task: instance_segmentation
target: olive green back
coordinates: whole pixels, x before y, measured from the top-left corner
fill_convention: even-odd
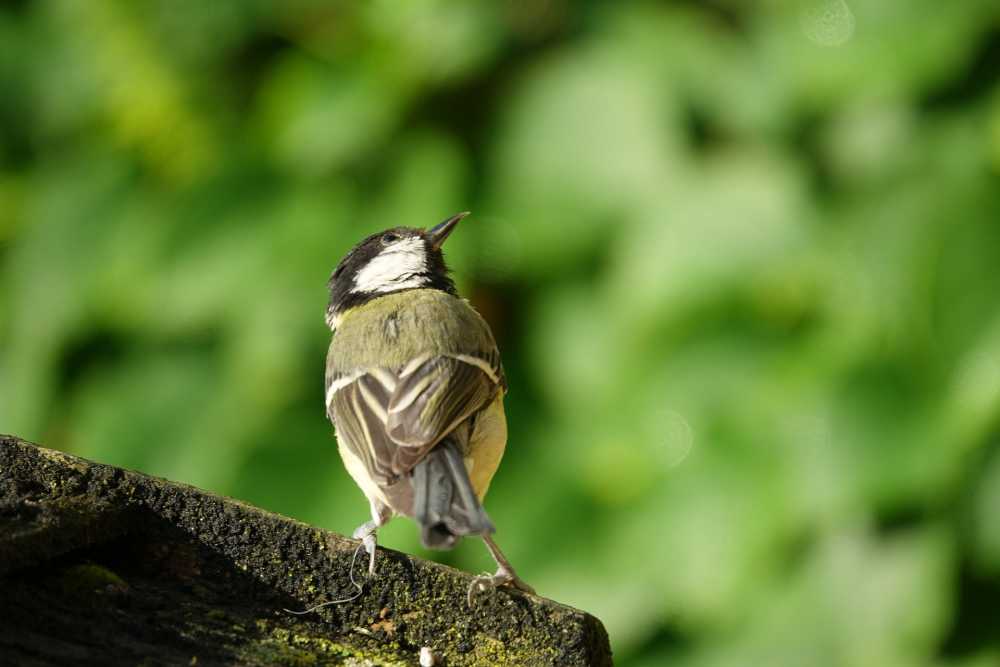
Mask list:
[[[435,289],[416,289],[396,293],[377,298],[345,313],[333,336],[327,360],[327,376],[339,376],[361,368],[375,367],[398,368],[420,354],[467,354],[483,358],[496,368],[500,367],[499,354],[492,334],[487,324],[466,300]]]

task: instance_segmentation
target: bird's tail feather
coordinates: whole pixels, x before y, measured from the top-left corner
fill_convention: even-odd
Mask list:
[[[422,527],[421,540],[425,547],[435,549],[450,549],[456,544],[460,536],[475,534],[492,534],[495,529],[473,490],[463,459],[456,444],[449,438],[439,444],[413,469],[414,517]]]

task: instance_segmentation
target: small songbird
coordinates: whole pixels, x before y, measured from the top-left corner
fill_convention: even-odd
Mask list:
[[[411,516],[420,526],[423,545],[435,549],[451,549],[463,535],[480,535],[498,566],[495,575],[475,578],[469,594],[502,584],[533,592],[518,576],[493,540],[494,526],[481,504],[505,449],[507,432],[503,401],[507,386],[497,346],[489,326],[465,299],[458,296],[440,247],[467,213],[460,213],[427,230],[397,227],[367,237],[339,262],[329,281],[330,297],[325,319],[333,334],[326,365],[326,412],[335,426],[339,451],[347,470],[369,500],[372,518],[353,532],[369,552],[369,574],[374,572],[377,529],[395,515]]]

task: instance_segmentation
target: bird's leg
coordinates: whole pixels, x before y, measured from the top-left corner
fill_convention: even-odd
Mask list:
[[[499,568],[494,575],[484,575],[475,577],[470,585],[468,592],[468,602],[471,607],[476,594],[503,585],[509,585],[522,591],[534,594],[534,589],[518,577],[512,566],[490,535],[484,533],[482,537],[491,555]]]
[[[352,534],[352,538],[362,540],[364,547],[370,558],[368,576],[374,575],[377,536],[377,530],[388,521],[392,513],[391,509],[375,499],[370,499],[372,519],[360,525]]]

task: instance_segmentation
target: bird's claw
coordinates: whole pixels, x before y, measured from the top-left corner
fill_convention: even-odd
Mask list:
[[[366,552],[369,556],[369,564],[368,575],[371,576],[374,574],[375,564],[375,557],[377,540],[375,531],[370,529],[364,524],[354,531],[352,538],[361,540]]]
[[[474,577],[469,587],[467,594],[467,600],[470,607],[474,605],[476,597],[480,594],[490,590],[494,590],[500,586],[509,586],[530,594],[535,594],[535,590],[529,585],[518,577],[513,571],[501,568],[493,575],[485,574]]]
[[[368,575],[373,577],[375,570],[376,540],[375,533],[367,535],[363,538],[363,544],[366,551],[369,555],[369,564]]]

